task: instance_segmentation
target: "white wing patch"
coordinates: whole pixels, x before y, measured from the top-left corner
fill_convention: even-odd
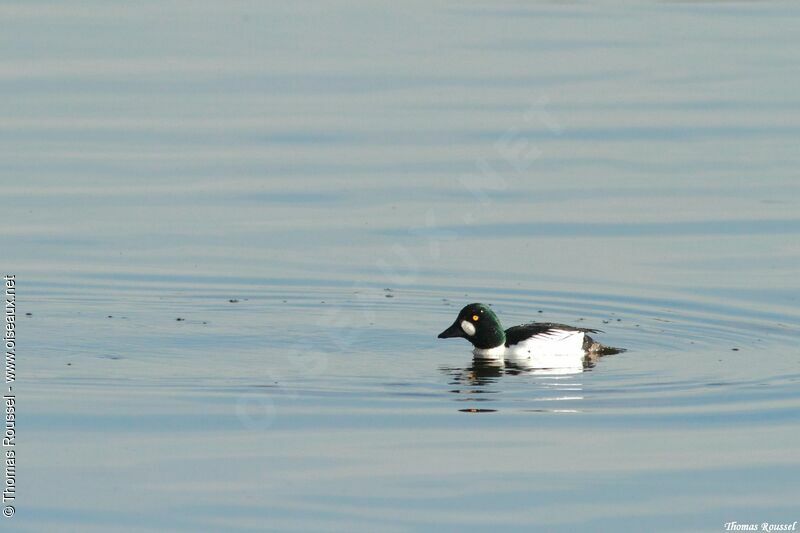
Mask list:
[[[509,347],[505,353],[507,361],[530,368],[575,368],[582,367],[585,354],[583,347],[585,333],[581,331],[574,331],[554,329],[541,334],[536,335]]]

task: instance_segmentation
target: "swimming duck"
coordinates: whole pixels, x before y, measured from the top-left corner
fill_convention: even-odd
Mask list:
[[[600,330],[581,328],[555,323],[530,323],[503,329],[498,318],[491,308],[481,303],[472,303],[463,308],[452,325],[440,334],[437,338],[464,337],[474,345],[473,352],[476,358],[501,360],[531,368],[575,368],[584,366],[602,355],[618,353],[624,350],[605,346],[593,340],[587,333],[601,333]]]

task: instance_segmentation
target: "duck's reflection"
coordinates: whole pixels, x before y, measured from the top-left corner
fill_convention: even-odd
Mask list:
[[[439,370],[451,377],[450,384],[455,386],[450,392],[458,396],[454,399],[459,402],[498,402],[509,398],[515,403],[524,402],[528,405],[522,410],[533,412],[579,412],[576,403],[582,401],[583,384],[574,378],[593,367],[598,359],[587,357],[579,367],[555,368],[537,368],[526,365],[524,360],[516,360],[489,359],[474,357],[469,365],[464,367],[443,367]],[[505,388],[498,384],[504,376],[535,376],[535,383],[527,382],[522,389],[516,386]],[[487,409],[485,403],[479,407],[462,408],[458,410],[465,412],[496,412],[499,408]],[[552,407],[550,402],[559,402],[559,408]]]
[[[462,383],[479,386],[493,383],[504,375],[521,375],[521,374],[546,376],[579,374],[594,367],[598,358],[586,356],[581,366],[557,368],[542,368],[528,364],[528,359],[490,359],[478,357],[473,358],[470,365],[462,368],[448,367],[441,367],[442,371],[451,375],[454,379],[454,384]]]
[[[443,368],[443,370],[450,374],[453,378],[452,384],[456,385],[460,384],[479,387],[491,384],[498,380],[505,373],[506,369],[503,361],[499,360],[479,358],[476,357],[468,367],[460,368]]]

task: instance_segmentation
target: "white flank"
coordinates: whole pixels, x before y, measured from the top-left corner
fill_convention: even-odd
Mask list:
[[[586,354],[583,349],[584,331],[552,330],[544,334],[534,336],[506,349],[505,357],[508,362],[527,368],[582,368],[584,358]]]
[[[466,334],[470,336],[474,336],[476,331],[475,326],[470,322],[465,320],[460,323],[462,329]]]

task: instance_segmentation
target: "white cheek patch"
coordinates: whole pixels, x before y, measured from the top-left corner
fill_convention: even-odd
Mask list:
[[[474,325],[468,321],[467,322],[466,320],[461,322],[461,327],[464,332],[469,336],[474,336],[476,331]]]

